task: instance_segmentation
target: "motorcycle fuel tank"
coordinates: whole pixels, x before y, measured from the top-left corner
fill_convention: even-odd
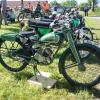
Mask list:
[[[47,34],[40,38],[40,41],[43,42],[58,43],[60,39],[60,36],[55,32],[51,32]]]

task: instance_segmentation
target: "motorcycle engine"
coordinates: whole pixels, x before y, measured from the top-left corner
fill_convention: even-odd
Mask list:
[[[34,58],[38,63],[45,64],[46,65],[51,63],[52,61],[52,55],[53,53],[51,49],[49,48],[51,47],[47,47],[45,48],[38,48],[36,53],[34,54]]]

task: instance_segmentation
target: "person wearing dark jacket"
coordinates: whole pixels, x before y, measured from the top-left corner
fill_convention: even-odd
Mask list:
[[[88,4],[85,4],[84,9],[85,16],[88,16],[88,11],[89,9]]]
[[[41,13],[41,10],[42,8],[39,1],[38,3],[35,10],[36,13]]]

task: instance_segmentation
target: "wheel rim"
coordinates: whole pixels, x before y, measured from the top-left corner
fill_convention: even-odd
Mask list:
[[[71,78],[73,80],[78,83],[85,84],[91,83],[92,82],[97,79],[97,78],[100,74],[100,62],[97,57],[98,56],[96,56],[91,52],[89,57],[87,59],[83,60],[83,63],[86,68],[86,70],[81,72],[80,70],[79,72],[78,65],[79,64],[76,64],[75,60],[71,53],[70,52],[69,56],[67,56],[65,63],[65,65],[64,70],[66,74],[67,72],[67,76]],[[74,65],[72,66],[68,68],[68,65]],[[85,49],[84,52],[87,52]],[[81,53],[81,50],[80,51]]]
[[[21,47],[18,43],[14,41],[15,42],[9,41],[4,41],[1,46],[0,51],[0,56],[5,64],[9,67],[15,69],[17,69],[21,67],[22,65],[23,67],[23,64],[25,60],[25,59],[11,52],[15,52],[13,51],[20,49]]]
[[[24,15],[22,14],[20,14],[19,19],[19,21],[22,21],[24,19]]]

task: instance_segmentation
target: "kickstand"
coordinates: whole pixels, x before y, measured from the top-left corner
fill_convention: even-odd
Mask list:
[[[42,76],[38,69],[37,70],[37,65],[34,65],[33,67],[34,75],[36,79],[36,81],[38,81],[37,74],[37,72],[40,73],[38,74]]]

